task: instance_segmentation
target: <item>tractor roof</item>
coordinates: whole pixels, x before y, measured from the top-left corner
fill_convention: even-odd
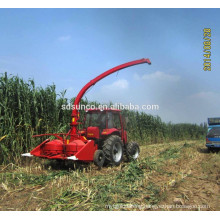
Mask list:
[[[96,108],[94,109],[86,109],[86,112],[93,112],[102,111],[115,112],[119,112],[122,110],[109,108],[102,109]]]

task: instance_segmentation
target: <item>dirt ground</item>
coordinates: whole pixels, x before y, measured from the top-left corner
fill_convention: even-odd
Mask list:
[[[118,167],[105,167],[100,170],[92,164],[59,164],[54,161],[39,160],[38,158],[26,158],[23,165],[9,164],[4,166],[0,166],[0,210],[10,211],[17,210],[144,210],[148,211],[159,210],[179,210],[183,211],[198,210],[205,211],[209,210],[216,211],[220,211],[220,152],[208,152],[203,141],[182,141],[145,146],[141,146],[141,154],[138,161],[130,163],[124,162]]]

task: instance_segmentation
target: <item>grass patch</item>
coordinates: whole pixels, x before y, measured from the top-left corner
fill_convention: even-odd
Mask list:
[[[142,178],[143,178],[144,171],[142,170],[144,169],[142,165],[141,167],[141,162],[135,161],[131,161],[133,162],[129,163],[128,167],[124,170],[119,173],[116,178],[121,180],[125,182],[133,183],[138,180]]]
[[[175,146],[168,148],[164,150],[159,153],[159,157],[163,160],[175,159],[179,157],[180,157],[180,153],[182,152],[179,152],[183,149],[192,147],[192,144],[185,143],[184,145],[180,146]]]
[[[150,182],[146,188],[148,192],[148,194],[149,195],[145,196],[145,201],[150,204],[153,205],[158,204],[158,202],[160,202],[165,197],[165,193],[161,191],[160,187],[155,184],[156,183]]]
[[[69,175],[69,172],[65,171],[60,171],[58,172],[51,172],[47,174],[33,175],[35,174],[25,173],[13,173],[9,172],[3,173],[0,174],[0,180],[1,182],[5,182],[10,185],[17,185],[19,184],[36,186],[37,185],[43,185],[47,182],[57,178],[64,175]]]
[[[197,202],[197,197],[193,198],[194,189],[197,194],[202,181],[201,176],[206,177],[204,184],[209,180],[214,192],[215,183],[217,188],[218,184],[216,179],[220,168],[219,154],[198,153],[197,146],[193,147],[195,143],[186,143],[182,142],[172,144],[151,146],[151,156],[149,156],[149,151],[142,150],[141,160],[124,163],[118,167],[106,167],[100,170],[92,165],[82,167],[83,169],[74,168],[71,172],[63,169],[57,171],[55,165],[51,164],[37,168],[36,166],[29,168],[25,167],[15,167],[13,171],[9,166],[2,169],[4,172],[0,173],[0,181],[3,183],[1,192],[4,199],[0,207],[18,207],[21,209],[34,210],[40,207],[40,210],[56,210],[60,211],[87,210],[142,210],[147,206],[151,207],[155,206],[155,211],[162,204],[173,204],[173,199],[177,197],[176,190],[182,190],[183,198],[184,202]],[[13,199],[23,198],[24,202],[20,205],[6,204],[8,200],[12,201],[13,195],[17,195]],[[203,163],[204,169],[200,168]],[[192,174],[194,178],[187,178],[191,176]],[[213,198],[217,194],[212,194]],[[129,208],[130,203],[133,207]],[[212,193],[210,189],[208,192]]]

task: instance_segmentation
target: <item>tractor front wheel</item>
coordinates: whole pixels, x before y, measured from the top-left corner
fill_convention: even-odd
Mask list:
[[[123,144],[120,137],[116,135],[111,135],[111,136],[107,138],[104,142],[103,149],[103,151],[105,155],[106,161],[112,165],[119,166],[123,157]]]
[[[126,155],[128,159],[128,161],[135,160],[139,157],[140,151],[139,145],[137,143],[133,142],[129,143],[128,144],[126,150]]]
[[[103,151],[101,150],[96,150],[94,154],[94,164],[99,167],[101,167],[99,168],[103,167],[103,165],[105,161],[105,156]]]

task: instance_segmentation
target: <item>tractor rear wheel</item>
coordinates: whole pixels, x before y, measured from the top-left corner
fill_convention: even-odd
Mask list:
[[[128,143],[126,150],[126,154],[128,161],[135,160],[139,157],[140,151],[139,145],[135,142],[132,142]]]
[[[96,150],[94,154],[94,164],[99,167],[102,167],[105,161],[105,155],[103,151],[101,150]]]
[[[107,138],[104,142],[103,147],[103,151],[105,155],[106,161],[108,163],[112,165],[119,166],[123,157],[123,144],[120,137],[116,135],[111,135],[111,136]]]

